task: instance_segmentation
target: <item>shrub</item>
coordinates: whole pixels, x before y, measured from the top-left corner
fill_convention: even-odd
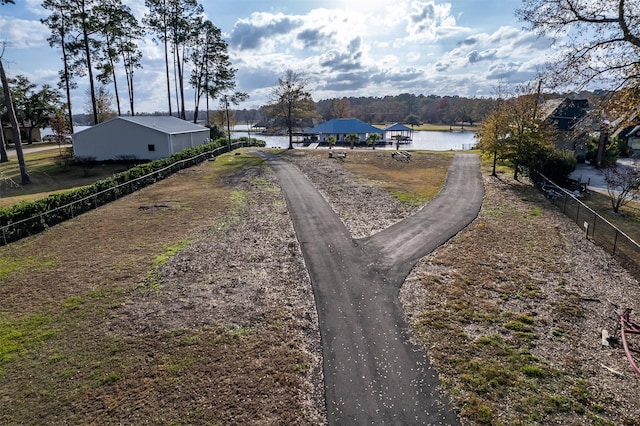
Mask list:
[[[546,157],[537,168],[543,175],[554,181],[562,181],[568,178],[569,175],[576,169],[577,161],[572,151],[566,150],[551,150]]]

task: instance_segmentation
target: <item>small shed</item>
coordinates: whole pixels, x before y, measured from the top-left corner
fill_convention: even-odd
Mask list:
[[[96,161],[115,160],[126,157],[142,160],[154,160],[168,157],[178,152],[208,143],[210,139],[209,129],[205,127],[171,116],[120,116],[78,132],[72,135],[74,153],[75,157],[94,157]]]
[[[311,129],[305,131],[305,134],[317,136],[319,142],[326,142],[326,138],[333,135],[338,143],[345,142],[345,137],[350,134],[357,134],[360,138],[360,142],[365,142],[369,134],[375,133],[380,134],[383,141],[385,133],[383,130],[357,119],[349,119],[342,118],[338,119],[333,119],[323,123]]]

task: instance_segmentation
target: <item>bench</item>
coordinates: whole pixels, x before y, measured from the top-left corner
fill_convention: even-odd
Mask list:
[[[409,152],[403,151],[394,151],[391,155],[393,158],[399,161],[407,161],[405,162],[411,161],[411,155]]]
[[[347,153],[345,152],[337,152],[329,151],[329,158],[336,158],[344,160],[347,156]]]

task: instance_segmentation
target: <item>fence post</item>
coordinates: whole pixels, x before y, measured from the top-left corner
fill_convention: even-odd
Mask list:
[[[577,210],[575,222],[578,223],[579,223],[579,216],[580,208],[581,206],[579,202],[577,205]]]
[[[7,245],[6,232],[7,225],[2,228],[3,232],[3,237],[4,245]]]
[[[618,232],[617,228],[615,228],[615,232],[614,243],[612,255],[615,257],[617,245]]]
[[[595,240],[595,228],[597,221],[597,217],[598,217],[596,212],[594,210],[594,215],[592,231],[592,236]]]

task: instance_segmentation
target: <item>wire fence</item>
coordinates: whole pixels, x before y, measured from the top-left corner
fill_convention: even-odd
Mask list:
[[[636,277],[640,279],[640,245],[630,237],[596,212],[578,199],[570,192],[554,183],[538,172],[533,178],[534,184],[566,215],[572,219],[583,229],[584,235],[605,249]]]
[[[74,201],[19,221],[13,222],[0,227],[1,234],[0,245],[4,245],[43,231],[49,227],[99,207],[168,177],[180,170],[191,167],[230,150],[248,146],[257,146],[255,142],[241,141],[193,156],[187,159],[177,161],[168,166],[150,173],[120,184],[115,184],[111,187]]]

